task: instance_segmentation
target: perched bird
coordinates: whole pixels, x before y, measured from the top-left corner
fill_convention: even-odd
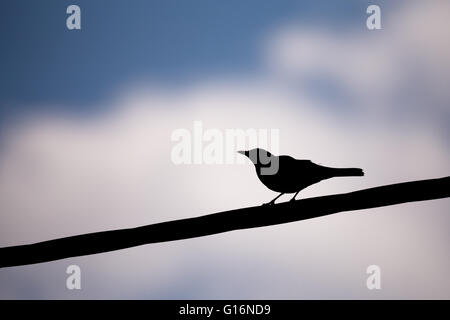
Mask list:
[[[354,176],[364,176],[363,170],[359,168],[334,168],[318,165],[309,160],[299,160],[286,155],[276,156],[263,149],[258,148],[247,151],[239,151],[237,152],[248,157],[255,166],[256,172],[259,179],[266,187],[273,191],[281,193],[266,205],[272,205],[282,195],[286,193],[295,193],[294,197],[289,201],[294,201],[299,192],[309,186],[323,180],[335,177]]]

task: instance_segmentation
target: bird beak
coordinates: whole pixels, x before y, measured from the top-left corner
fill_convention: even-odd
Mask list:
[[[239,153],[248,157],[249,155],[249,151],[236,151]]]

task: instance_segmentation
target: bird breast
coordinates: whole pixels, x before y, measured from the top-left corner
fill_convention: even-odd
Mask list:
[[[300,176],[295,172],[290,172],[289,170],[283,169],[281,165],[278,170],[275,174],[266,174],[259,168],[256,169],[258,178],[265,186],[273,191],[283,193],[293,193],[298,191],[305,187]]]

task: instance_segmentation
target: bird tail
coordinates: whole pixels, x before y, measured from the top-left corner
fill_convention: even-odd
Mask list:
[[[334,176],[338,177],[349,176],[364,176],[364,172],[362,169],[358,168],[334,168],[333,171]]]

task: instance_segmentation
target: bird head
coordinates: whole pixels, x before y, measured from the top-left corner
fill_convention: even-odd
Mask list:
[[[272,155],[270,152],[260,148],[255,148],[250,150],[244,151],[239,151],[237,152],[248,157],[252,162],[255,166],[263,166],[270,165]]]

